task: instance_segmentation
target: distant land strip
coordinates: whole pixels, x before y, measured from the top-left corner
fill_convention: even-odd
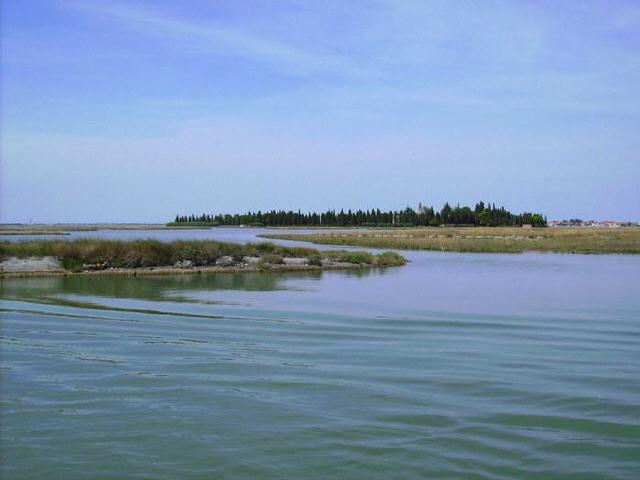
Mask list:
[[[518,226],[529,225],[533,227],[547,227],[547,217],[539,213],[528,213],[514,214],[502,207],[497,207],[493,204],[478,202],[473,209],[467,206],[452,206],[447,202],[438,212],[431,206],[418,205],[417,210],[410,207],[396,211],[383,211],[379,209],[361,210],[329,210],[323,213],[279,210],[248,212],[244,214],[226,214],[176,215],[174,221],[167,224],[169,226],[191,226],[195,227],[218,226],[262,226],[266,227],[281,226],[340,227],[405,227],[455,225],[480,226]]]
[[[436,228],[386,229],[366,230],[346,232],[342,231],[320,232],[312,234],[262,234],[262,238],[282,239],[311,242],[317,244],[344,245],[371,248],[413,250],[428,250],[450,252],[490,253],[521,253],[529,251],[563,253],[598,254],[640,254],[640,227],[612,228],[561,228],[529,229],[518,227],[468,227],[462,228],[440,227]]]

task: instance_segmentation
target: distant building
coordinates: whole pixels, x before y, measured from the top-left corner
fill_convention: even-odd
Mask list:
[[[591,220],[585,221],[578,219],[572,219],[568,220],[557,220],[548,222],[549,227],[580,228],[615,228],[636,226],[638,225],[631,222],[624,222],[608,220],[606,221],[599,221]]]

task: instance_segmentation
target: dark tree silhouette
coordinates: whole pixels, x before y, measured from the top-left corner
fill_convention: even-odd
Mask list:
[[[189,226],[215,226],[219,225],[234,226],[244,225],[253,226],[321,226],[360,227],[386,227],[390,226],[401,227],[455,225],[486,226],[519,226],[527,224],[537,227],[547,226],[546,217],[541,214],[525,212],[520,214],[514,214],[502,207],[496,209],[495,204],[481,202],[476,204],[473,210],[469,207],[457,205],[453,207],[447,202],[438,213],[433,207],[422,206],[416,211],[409,207],[398,211],[383,211],[376,209],[354,211],[350,209],[346,212],[342,208],[337,214],[334,209],[322,213],[278,210],[250,212],[243,214],[225,214],[177,215],[173,224]]]

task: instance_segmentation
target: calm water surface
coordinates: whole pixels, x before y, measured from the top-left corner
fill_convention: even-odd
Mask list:
[[[407,252],[409,266],[383,271],[276,274],[223,274],[129,278],[46,278],[1,280],[1,475],[6,479],[39,478],[380,478],[640,478],[640,256],[476,255]],[[233,241],[253,241],[258,230],[217,229],[185,232],[83,232],[74,236],[217,238]]]

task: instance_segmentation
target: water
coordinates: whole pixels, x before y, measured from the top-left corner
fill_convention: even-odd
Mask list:
[[[9,279],[1,282],[1,478],[388,478],[640,478],[640,256],[476,255],[406,252],[412,262],[405,267],[381,271],[278,274],[225,274],[131,278],[122,277]],[[258,230],[220,229],[176,234],[252,241]],[[90,232],[94,235],[171,238],[174,232]]]

